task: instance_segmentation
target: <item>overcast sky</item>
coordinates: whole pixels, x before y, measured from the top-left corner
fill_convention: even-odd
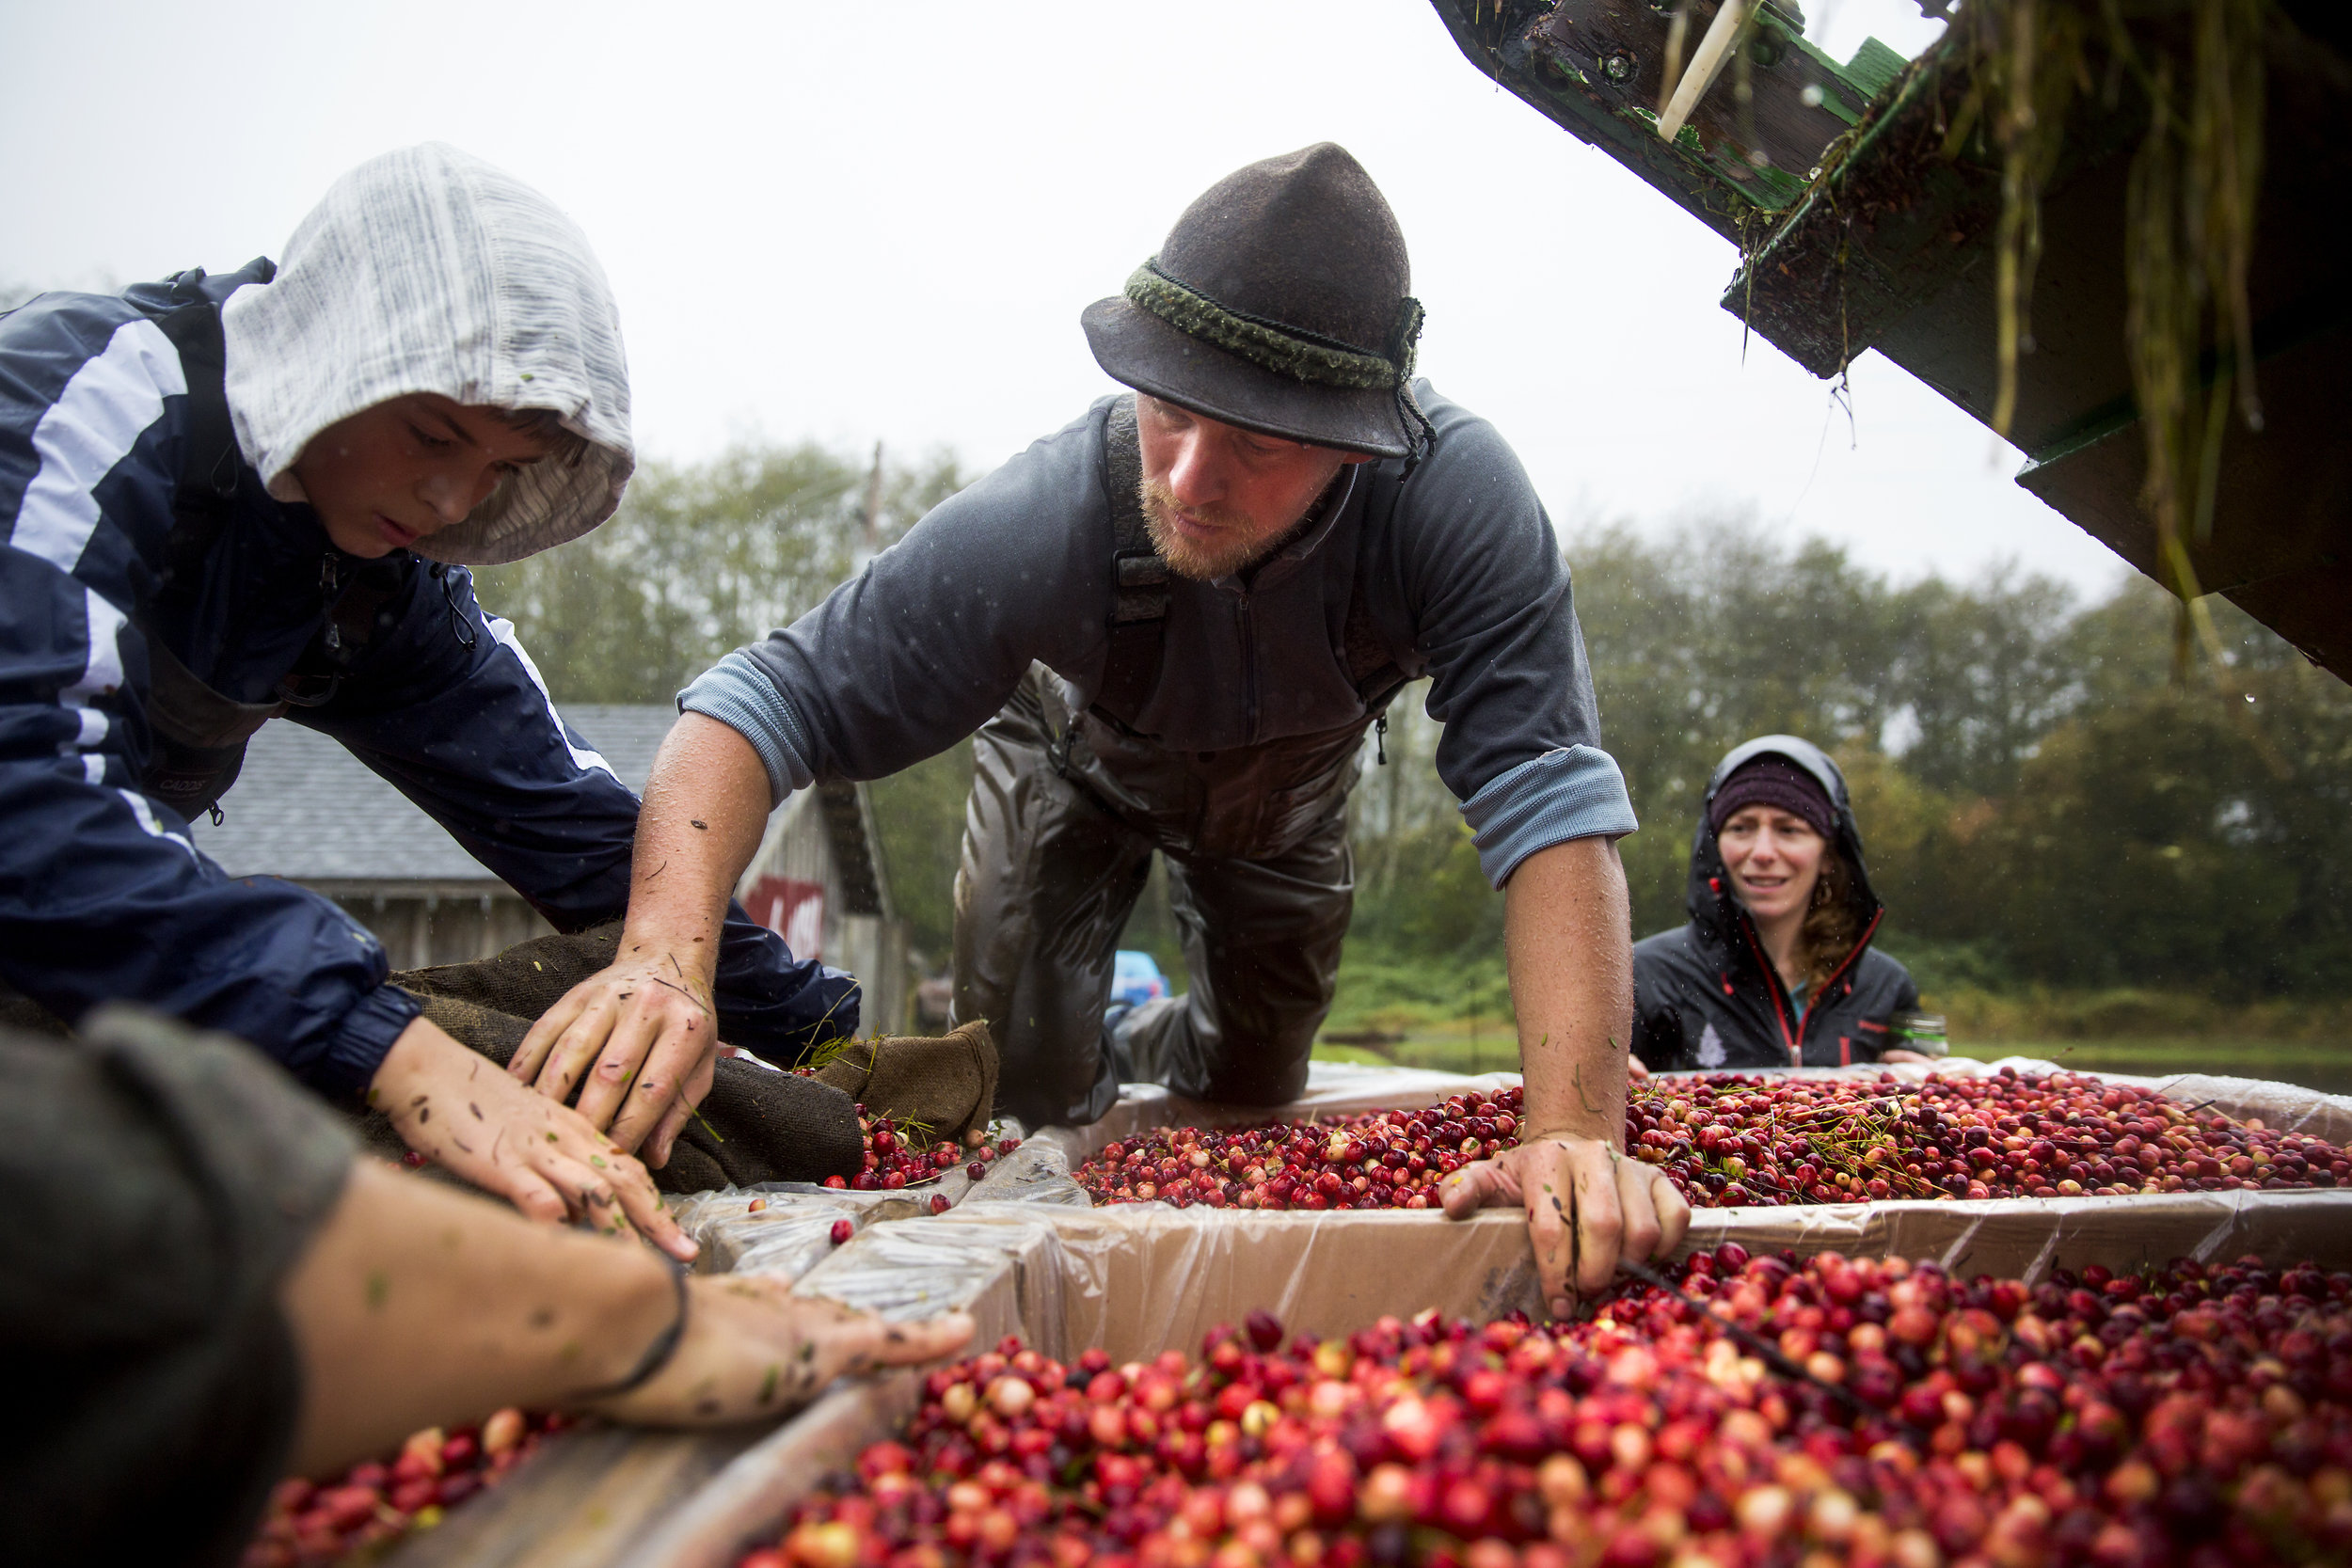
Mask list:
[[[649,456],[692,459],[746,435],[956,451],[971,469],[990,467],[1110,389],[1076,325],[1082,306],[1117,289],[1193,196],[1237,165],[1324,138],[1347,145],[1378,180],[1403,222],[1428,319],[1421,365],[1449,395],[1494,420],[1523,456],[1562,526],[1617,516],[1660,529],[1695,509],[1748,509],[1783,537],[1825,534],[1898,578],[2016,563],[2098,592],[2122,574],[2110,553],[2011,483],[2019,454],[1875,354],[1853,367],[1854,436],[1820,382],[1740,326],[1717,306],[1736,253],[1637,180],[1475,72],[1424,0],[961,0],[633,4],[338,0],[294,4],[0,0],[0,288],[118,282],[272,254],[336,174],[379,150],[434,137],[457,143],[544,188],[587,230],[616,288],[631,357],[639,443]],[[1912,0],[1814,0],[1812,36],[1842,58],[1871,33],[1912,55],[1936,35]]]

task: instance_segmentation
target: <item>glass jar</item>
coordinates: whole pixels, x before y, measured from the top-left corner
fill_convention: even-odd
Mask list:
[[[1903,1012],[1893,1015],[1889,1022],[1889,1048],[1912,1051],[1925,1056],[1939,1058],[1948,1055],[1945,1016],[1921,1012]]]

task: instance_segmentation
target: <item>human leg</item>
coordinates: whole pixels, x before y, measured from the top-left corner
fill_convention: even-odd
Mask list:
[[[1149,874],[1150,844],[1059,774],[1034,676],[975,738],[975,773],[956,895],[953,1022],[987,1019],[999,1053],[998,1106],[1028,1126],[1099,1120],[1117,1096],[1117,1081],[1102,1028],[1117,938]]]
[[[1134,1075],[1195,1099],[1249,1104],[1279,1104],[1303,1091],[1313,1038],[1331,1005],[1340,956],[1352,908],[1353,869],[1343,796],[1336,796],[1331,810],[1297,847],[1263,860],[1168,858],[1170,898],[1185,947],[1188,988],[1184,997],[1150,1003],[1123,1022],[1119,1040]]]

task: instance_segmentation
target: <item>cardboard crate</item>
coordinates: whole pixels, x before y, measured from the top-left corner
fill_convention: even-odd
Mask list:
[[[1239,1323],[1254,1307],[1273,1311],[1289,1330],[1332,1337],[1428,1307],[1478,1321],[1540,1307],[1522,1218],[1514,1211],[1488,1211],[1461,1223],[1422,1211],[1176,1211],[1158,1204],[1084,1209],[1037,1203],[975,1201],[944,1217],[879,1224],[805,1275],[795,1288],[907,1319],[963,1307],[978,1319],[977,1349],[1010,1332],[1059,1360],[1099,1344],[1117,1361],[1146,1358],[1167,1348],[1195,1353],[1212,1324]],[[2072,1200],[2100,1213],[2051,1214],[2057,1204],[2015,1204],[1968,1222],[1969,1271],[2009,1275],[2061,1250],[2068,1260],[2157,1261],[2204,1246],[2342,1263],[2352,1259],[2345,1195],[2308,1195],[2234,1205],[2214,1193],[2162,1200]],[[729,1568],[739,1551],[774,1528],[822,1475],[846,1467],[866,1445],[895,1433],[918,1403],[921,1374],[901,1371],[839,1389],[739,1456],[626,1559],[627,1568]],[[1907,1227],[1947,1216],[1837,1215],[1816,1211],[1803,1232],[1777,1236],[1798,1249],[1917,1253]],[[1693,1243],[1760,1240],[1741,1211],[1702,1211],[1693,1227]],[[1904,1205],[1915,1212],[2003,1205]]]
[[[1104,1144],[1152,1126],[1244,1124],[1427,1105],[1469,1088],[1495,1089],[1517,1078],[1317,1066],[1305,1099],[1279,1111],[1188,1103],[1155,1088],[1130,1088],[1107,1118],[1090,1129],[1051,1129],[1030,1137],[949,1213],[931,1217],[900,1195],[774,1189],[761,1215],[736,1210],[755,1194],[719,1194],[690,1201],[682,1216],[705,1242],[710,1265],[791,1275],[800,1290],[907,1320],[960,1307],[975,1313],[983,1348],[1010,1332],[1061,1360],[1099,1343],[1118,1361],[1198,1346],[1207,1327],[1263,1307],[1292,1328],[1329,1336],[1431,1307],[1477,1321],[1540,1307],[1523,1223],[1516,1211],[1488,1211],[1464,1223],[1407,1211],[1271,1212],[1089,1205],[1067,1172]],[[2134,1268],[2185,1255],[2207,1258],[2252,1252],[2352,1267],[2352,1191],[1867,1204],[1697,1211],[1687,1248],[1737,1241],[1752,1249],[1932,1258],[1956,1273],[2037,1277],[2058,1264]],[[532,1519],[563,1524],[572,1560],[645,1568],[726,1568],[743,1545],[776,1524],[816,1479],[898,1429],[918,1402],[919,1376],[904,1372],[838,1388],[792,1420],[723,1458],[706,1449],[690,1465],[660,1446],[721,1441],[639,1435],[619,1450],[631,1475],[672,1463],[670,1497],[609,1528],[584,1533],[578,1510],[608,1511],[632,1489],[585,1488],[548,1463],[545,1487],[518,1492],[529,1472],[415,1546],[459,1546],[458,1529],[483,1548],[432,1553],[431,1562],[556,1561],[498,1550]],[[2101,1075],[2340,1143],[2352,1136],[2352,1101],[2276,1085],[2200,1075],[2156,1080]],[[1907,1081],[1930,1072],[2056,1071],[2051,1063],[2018,1061],[1890,1068]],[[855,1240],[836,1250],[825,1231],[845,1212],[860,1226]]]

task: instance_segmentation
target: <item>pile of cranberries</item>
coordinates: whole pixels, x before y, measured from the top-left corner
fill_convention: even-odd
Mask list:
[[[1097,1203],[1164,1201],[1180,1208],[1197,1205],[1248,1209],[1425,1209],[1438,1206],[1437,1181],[1465,1163],[1499,1153],[1517,1140],[1522,1092],[1515,1086],[1490,1096],[1477,1091],[1422,1110],[1401,1110],[1341,1119],[1277,1124],[1243,1130],[1168,1128],[1106,1146],[1073,1174]]]
[[[856,1106],[864,1146],[863,1169],[851,1178],[827,1177],[824,1186],[863,1191],[895,1190],[934,1180],[962,1160],[971,1178],[977,1181],[1000,1153],[1009,1153],[1019,1145],[1016,1139],[1003,1138],[992,1143],[982,1132],[968,1133],[964,1151],[950,1139],[932,1139],[923,1129],[904,1127],[889,1117],[869,1115],[863,1103]]]
[[[2352,1183],[2352,1160],[2341,1147],[2179,1103],[2157,1092],[2072,1074],[2027,1077],[2005,1068],[1998,1075],[1901,1083],[1893,1079],[1721,1076],[1635,1085],[1628,1101],[1626,1148],[1665,1170],[1694,1207],[1731,1207],[1915,1199],[2095,1196],[2208,1190],[2325,1188]],[[1428,1208],[1437,1205],[1436,1182],[1464,1163],[1495,1154],[1515,1141],[1523,1111],[1518,1088],[1471,1094],[1425,1109],[1239,1130],[1171,1128],[1107,1146],[1074,1174],[1094,1201],[1263,1209]]]
[[[1067,1367],[1007,1340],[994,1352],[930,1375],[924,1402],[901,1437],[866,1448],[853,1476],[828,1478],[739,1568],[1719,1568],[1739,1564],[1874,1568],[2219,1568],[2352,1555],[2352,1275],[2181,1261],[2143,1276],[2059,1271],[2045,1284],[1956,1279],[1925,1263],[1749,1256],[1729,1244],[1676,1271],[1691,1297],[1631,1286],[1586,1321],[1558,1325],[1388,1318],[1345,1340],[1292,1339],[1265,1313],[1209,1335],[1199,1363],[1175,1353],[1114,1369],[1098,1350]],[[1776,1372],[1713,1325],[1712,1312],[1771,1337],[1809,1379]]]
[[[1776,1205],[1901,1198],[2042,1197],[2194,1191],[2327,1188],[2352,1181],[2352,1166],[2343,1148],[2177,1102],[2153,1090],[2108,1084],[2088,1075],[2021,1076],[2007,1068],[1995,1076],[1933,1077],[1915,1085],[1893,1080],[1721,1077],[1642,1086],[1628,1103],[1628,1150],[1665,1169],[1693,1204],[1704,1206]]]
[[[393,1458],[358,1464],[333,1482],[322,1484],[296,1478],[280,1482],[274,1492],[260,1530],[245,1551],[242,1568],[293,1568],[327,1563],[365,1548],[379,1547],[413,1529],[438,1524],[443,1511],[503,1479],[548,1434],[568,1424],[558,1415],[529,1416],[511,1408],[498,1411],[478,1428],[428,1429],[412,1435]]]

